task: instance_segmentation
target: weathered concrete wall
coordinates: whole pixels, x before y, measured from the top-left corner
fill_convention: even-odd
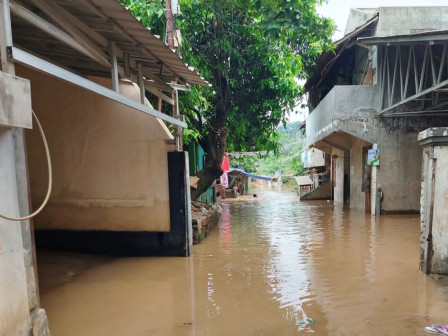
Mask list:
[[[448,273],[448,190],[448,146],[436,146],[434,149],[434,157],[437,158],[436,176],[434,192],[433,223],[432,231],[433,243],[433,248],[434,254],[432,260],[432,273]]]
[[[383,196],[382,209],[386,212],[392,212],[399,211],[406,212],[418,211],[420,207],[421,169],[421,161],[422,153],[421,148],[417,142],[417,132],[404,133],[402,130],[389,133],[384,128],[379,131],[377,141],[380,152],[380,166],[378,167],[377,186],[383,188]]]
[[[418,136],[418,140],[423,147],[422,182],[421,205],[421,256],[420,265],[423,272],[430,273],[435,273],[448,274],[448,171],[446,167],[448,166],[448,127],[441,127],[439,128],[430,128],[421,132]]]
[[[47,136],[53,163],[54,186],[51,199],[46,209],[35,220],[35,229],[105,230],[116,231],[169,231],[170,226],[167,153],[173,148],[165,144],[165,140],[172,137],[163,123],[155,118],[133,110],[120,104],[42,74],[20,67],[17,72],[23,77],[30,79],[32,92],[33,108],[40,119]],[[35,131],[30,133],[27,140],[29,157],[30,181],[33,205],[38,205],[44,197],[47,185],[47,169],[40,136]],[[121,82],[120,93],[139,102],[139,92],[132,84]]]
[[[431,257],[433,253],[432,248],[432,219],[431,215],[432,211],[432,198],[434,185],[433,184],[433,169],[434,161],[432,160],[433,154],[433,147],[429,146],[423,148],[422,163],[422,172],[421,193],[420,206],[421,204],[420,219],[421,232],[420,243],[420,270],[428,274],[431,274]]]
[[[307,119],[306,137],[306,146],[310,146],[321,139],[336,131],[340,130],[371,142],[375,137],[375,133],[371,132],[368,127],[368,118],[373,116],[377,111],[377,107],[378,103],[376,86],[335,86],[313,111]]]
[[[431,126],[440,126],[447,122],[447,118],[376,118],[377,86],[335,86],[311,114],[307,121],[307,146],[313,145],[318,141],[328,139],[337,142],[336,137],[342,138],[349,134],[356,141],[365,142],[364,147],[369,143],[377,143],[380,150],[380,165],[378,169],[377,187],[383,187],[384,197],[382,204],[382,210],[386,212],[419,212],[421,149],[416,140],[418,131]],[[364,209],[363,203],[365,196],[361,189],[363,166],[356,164],[350,170],[351,183],[350,192],[351,206],[357,209]],[[362,162],[362,154],[353,152],[351,160]],[[346,135],[338,135],[342,130]]]
[[[394,35],[433,30],[441,30],[448,29],[448,7],[378,7],[379,19],[375,36],[390,36]]]
[[[377,12],[379,13],[379,20],[374,35],[379,36],[389,36],[401,34],[408,34],[413,32],[448,29],[448,7],[381,7],[377,8],[351,8],[345,30],[345,34],[349,33],[366,22]]]
[[[12,222],[0,219],[0,335],[28,335],[31,325],[29,310],[28,292],[26,270],[23,245],[21,223],[19,222]],[[18,217],[20,215],[19,210],[18,189],[16,175],[16,147],[14,139],[13,130],[0,127],[0,212],[5,215]]]

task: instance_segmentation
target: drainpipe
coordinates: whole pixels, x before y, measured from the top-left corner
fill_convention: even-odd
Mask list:
[[[378,166],[372,166],[371,179],[371,214],[373,217],[376,213],[377,201],[377,172]],[[378,148],[377,144],[373,144],[372,149],[376,149]],[[380,215],[379,213],[376,215]]]

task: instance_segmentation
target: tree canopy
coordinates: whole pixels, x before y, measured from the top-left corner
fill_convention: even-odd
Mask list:
[[[303,172],[303,168],[301,160],[301,156],[305,140],[305,135],[299,130],[300,122],[294,122],[292,123],[288,123],[286,127],[280,125],[277,129],[279,136],[279,145],[280,143],[279,155],[275,155],[271,152],[264,155],[236,157],[230,157],[230,163],[231,167],[242,168],[247,172],[269,176],[275,176],[278,172],[284,175],[298,175]]]
[[[176,20],[183,36],[181,53],[186,63],[194,67],[212,84],[211,88],[194,87],[189,94],[182,94],[180,101],[181,113],[187,115],[190,127],[207,154],[204,169],[198,173],[199,181],[197,190],[191,195],[194,200],[222,173],[220,167],[225,151],[241,151],[264,150],[277,152],[279,147],[277,127],[280,123],[286,124],[289,113],[293,110],[302,91],[297,79],[306,77],[319,53],[332,47],[330,38],[335,26],[332,21],[316,14],[316,7],[323,0],[180,0],[181,13]],[[142,17],[142,22],[150,24],[154,19],[143,20],[144,16],[154,8],[155,16],[163,6],[159,1],[131,0],[121,0],[138,16]]]

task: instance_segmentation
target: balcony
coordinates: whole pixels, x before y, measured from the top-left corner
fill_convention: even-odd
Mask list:
[[[374,121],[373,119],[378,115],[379,99],[377,86],[371,86],[363,85],[355,86],[336,86],[332,89],[312,112],[307,119],[306,124],[306,145],[310,146],[321,140],[330,134],[335,132],[342,131],[370,142],[373,140],[373,133],[368,131]]]

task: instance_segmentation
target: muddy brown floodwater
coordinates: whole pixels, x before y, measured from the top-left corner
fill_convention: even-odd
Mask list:
[[[236,201],[224,204],[221,223],[206,240],[194,248],[194,255],[190,258],[142,258],[96,259],[85,268],[78,266],[79,272],[66,273],[70,276],[63,283],[46,288],[41,297],[42,305],[47,311],[53,336],[80,336],[207,335],[298,335],[310,333],[317,335],[426,335],[423,328],[431,323],[448,324],[448,283],[443,279],[435,280],[420,273],[418,269],[419,251],[419,217],[402,215],[375,217],[347,210],[326,202],[300,202],[293,192],[261,192],[256,199]],[[46,271],[43,266],[41,280],[45,284]]]

